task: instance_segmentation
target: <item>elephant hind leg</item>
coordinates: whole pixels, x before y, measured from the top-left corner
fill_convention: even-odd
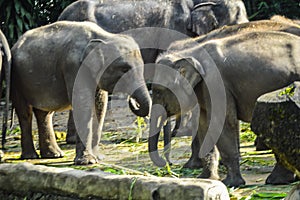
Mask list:
[[[225,122],[222,133],[217,143],[217,146],[221,156],[222,161],[224,165],[227,169],[227,175],[223,182],[226,185],[232,187],[237,187],[241,185],[245,185],[245,181],[242,177],[240,170],[239,157],[240,159],[239,146],[239,121],[237,118],[236,110],[233,101],[228,102],[229,106],[227,108],[227,114]]]
[[[18,117],[21,130],[21,146],[22,150],[21,159],[34,159],[39,157],[35,150],[33,141],[32,132],[32,107],[26,103],[25,99],[20,95],[15,96],[16,92],[13,91],[12,95],[13,95],[13,106],[15,107],[16,111]]]
[[[43,158],[56,158],[63,157],[63,153],[61,149],[59,147],[56,141],[55,134],[53,128],[52,121],[52,117],[54,112],[43,111],[35,108],[33,108],[33,110],[37,120],[39,139],[40,151],[42,159]]]

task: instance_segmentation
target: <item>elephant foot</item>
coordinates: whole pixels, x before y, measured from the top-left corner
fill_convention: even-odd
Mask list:
[[[183,168],[194,169],[198,169],[203,167],[200,157],[199,159],[198,157],[196,158],[191,157],[186,164],[184,164]]]
[[[20,159],[38,159],[39,157],[39,156],[35,151],[33,152],[22,152],[21,157],[20,155]]]
[[[228,176],[223,180],[222,181],[226,186],[231,187],[238,187],[242,185],[245,185],[246,183],[244,179],[240,176],[234,176],[232,177]]]
[[[59,148],[49,148],[51,149],[43,150],[41,148],[41,158],[60,158],[64,156],[64,155],[63,151]]]
[[[76,165],[86,165],[100,163],[98,162],[104,158],[104,156],[100,154],[97,156],[95,156],[91,154],[87,154],[87,155],[80,156],[75,158],[74,163]]]
[[[298,180],[295,177],[294,173],[280,165],[279,167],[277,163],[274,169],[271,174],[267,177],[266,182],[266,184],[278,185],[289,184],[294,182]]]

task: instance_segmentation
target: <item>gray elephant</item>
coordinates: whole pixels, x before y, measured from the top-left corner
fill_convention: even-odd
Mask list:
[[[164,81],[169,82],[169,86],[173,88],[173,93],[167,88],[157,85],[153,85],[153,105],[151,116],[150,134],[154,135],[168,116],[172,116],[192,108],[197,103],[200,107],[199,127],[197,135],[200,151],[196,148],[196,155],[202,157],[203,171],[200,177],[218,179],[218,155],[215,150],[214,143],[218,147],[223,163],[227,169],[227,175],[223,182],[229,186],[237,186],[246,184],[240,173],[239,164],[238,138],[239,134],[239,120],[250,122],[256,99],[263,94],[284,87],[295,81],[300,80],[300,61],[299,57],[300,49],[300,40],[298,36],[288,33],[276,31],[258,31],[254,30],[217,39],[210,40],[185,48],[179,47],[160,56],[157,61],[160,65],[166,65],[178,72],[175,77],[171,77]],[[196,93],[196,101],[192,101],[191,89],[178,80],[181,76]],[[165,109],[156,109],[156,104],[162,105]]]
[[[253,31],[280,31],[289,33],[294,34],[300,36],[300,30],[298,24],[291,24],[288,20],[287,23],[283,21],[261,20],[257,21],[235,25],[229,26],[214,30],[207,34],[202,36],[197,37],[184,40],[175,41],[169,46],[168,51],[172,52],[189,48],[193,48],[197,43],[202,43],[214,39],[227,37],[232,35],[245,33]],[[191,157],[188,162],[184,166],[184,167],[193,169],[201,167],[202,165],[201,161],[198,155],[199,153],[200,146],[199,142],[197,138],[195,138],[192,143],[192,153]],[[149,155],[154,163],[159,166],[163,166],[167,163],[162,160],[157,153],[158,135],[154,134],[149,140],[149,152],[153,152]],[[176,117],[180,119],[180,115]]]
[[[188,36],[194,36],[206,33],[216,28],[229,24],[234,24],[248,22],[245,6],[241,0],[204,1],[194,0],[156,1],[152,0],[148,1],[143,0],[139,1],[100,1],[79,0],[68,6],[59,16],[58,20],[81,21],[91,21],[96,23],[104,29],[113,33],[118,33],[126,31],[130,32],[131,29],[146,27],[157,27],[175,30]],[[154,63],[159,52],[161,52],[160,48],[156,46],[156,49],[141,49],[144,63]],[[76,130],[72,122],[72,115],[69,116],[68,127],[67,142],[72,143]],[[171,136],[170,132],[170,121],[164,128],[165,151],[168,152],[169,150]],[[144,35],[132,35],[139,45],[143,47],[147,37]],[[153,70],[145,70],[145,76],[147,81],[151,82],[154,71]],[[159,34],[153,43],[161,44]],[[169,45],[165,40],[165,47]],[[168,153],[165,155],[168,160]],[[126,6],[126,12],[123,10]]]
[[[107,92],[119,91],[130,95],[129,106],[134,113],[140,116],[147,116],[152,102],[143,77],[143,62],[137,43],[130,37],[125,35],[108,33],[94,23],[90,22],[58,22],[28,31],[19,39],[12,49],[13,60],[12,73],[12,101],[19,119],[21,131],[22,158],[37,158],[38,156],[34,148],[31,131],[32,111],[37,119],[41,157],[46,158],[62,157],[63,153],[56,142],[52,124],[52,112],[73,108],[78,134],[76,146],[76,153],[75,164],[83,164],[96,163],[99,157],[98,152],[98,146],[107,104]],[[100,99],[95,104],[94,98]]]
[[[10,83],[11,63],[11,53],[9,45],[5,36],[1,30],[0,31],[0,73],[1,71],[0,95],[2,95],[2,85],[4,80],[2,80],[3,76],[5,79],[6,86],[5,97],[5,107],[3,115],[3,119],[2,136],[2,148],[4,148],[6,140],[6,133],[8,121],[9,105],[10,87]]]

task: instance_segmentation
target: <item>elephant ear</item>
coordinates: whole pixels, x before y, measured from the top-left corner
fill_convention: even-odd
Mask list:
[[[192,32],[198,35],[202,35],[205,34],[218,27],[219,24],[217,19],[213,10],[213,7],[218,5],[217,3],[211,2],[203,2],[205,3],[200,3],[194,6],[191,12],[190,23],[189,21],[188,27],[191,31]]]
[[[90,40],[84,49],[81,55],[80,62],[81,64],[83,61],[92,50],[94,50],[95,47],[100,44],[105,44],[103,45],[107,44],[107,42],[101,39],[94,39]],[[99,49],[101,49],[100,47]]]
[[[175,66],[176,66],[181,75],[181,76],[185,77],[185,79],[189,81],[189,82],[192,86],[193,87],[202,80],[202,76],[206,75],[203,67],[199,61],[192,57],[186,57],[188,58],[183,58],[175,62]]]

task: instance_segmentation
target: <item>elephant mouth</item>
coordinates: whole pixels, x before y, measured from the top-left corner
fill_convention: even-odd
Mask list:
[[[151,104],[151,99],[147,89],[145,85],[135,90],[135,91],[130,97],[128,102],[129,104],[129,106],[132,112],[138,116],[143,117],[149,116]]]

